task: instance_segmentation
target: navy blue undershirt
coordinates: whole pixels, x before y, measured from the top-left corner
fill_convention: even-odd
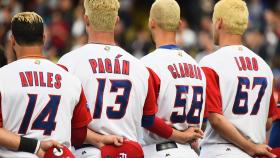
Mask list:
[[[176,45],[172,44],[168,45],[163,45],[158,48],[165,49],[176,50],[180,50],[180,47]]]

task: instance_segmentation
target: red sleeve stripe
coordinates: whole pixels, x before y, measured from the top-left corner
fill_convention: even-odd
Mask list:
[[[156,85],[158,81],[157,81],[155,77],[157,77],[154,75],[156,75],[151,69],[147,69],[149,70],[149,72],[148,87],[147,94],[143,109],[143,115],[155,115],[157,111],[157,107],[156,90]]]
[[[222,99],[220,91],[219,78],[218,74],[212,69],[207,67],[202,67],[203,70],[205,74],[206,78],[207,85],[206,90],[206,99],[205,116],[204,118],[206,118],[208,114],[208,112],[218,113],[222,115],[223,115],[222,108]]]

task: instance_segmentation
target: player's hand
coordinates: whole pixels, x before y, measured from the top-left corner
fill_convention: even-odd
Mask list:
[[[199,128],[191,127],[186,130],[182,132],[175,130],[173,130],[172,139],[173,140],[177,142],[182,144],[191,143],[197,140],[198,139],[199,139],[203,138],[203,134],[204,134],[202,130]]]
[[[255,145],[251,148],[254,150],[250,151],[249,152],[248,154],[254,157],[259,156],[267,156],[269,158],[277,158],[277,156],[269,152],[272,150],[268,145],[264,144],[253,144]]]
[[[39,158],[43,158],[45,154],[45,153],[49,148],[54,147],[61,149],[64,147],[59,143],[55,141],[51,140],[46,140],[48,141],[41,141],[39,150],[38,151],[36,154]]]
[[[123,144],[124,138],[120,136],[112,135],[103,135],[101,140],[98,145],[98,148],[100,148],[104,146],[105,145],[110,145],[121,146]]]

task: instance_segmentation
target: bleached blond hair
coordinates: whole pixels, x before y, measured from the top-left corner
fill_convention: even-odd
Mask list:
[[[224,26],[226,31],[231,34],[234,34],[241,35],[244,33],[248,26],[249,13],[248,10],[246,3],[242,0],[220,0],[215,6],[214,8],[213,19],[212,19],[214,23],[215,23],[217,19],[221,18],[223,21]]]
[[[178,29],[180,21],[180,7],[176,1],[174,0],[156,0],[153,4],[150,11],[150,19],[154,19],[156,21],[160,28],[161,28],[167,31],[175,31]]]
[[[117,16],[118,16],[118,12],[120,5],[118,1],[119,0],[84,0],[85,14],[86,15],[89,17],[89,21],[90,23],[93,27],[95,31],[106,32],[112,32],[114,29],[115,24]]]
[[[29,23],[31,24],[36,23],[43,23],[43,20],[41,16],[34,12],[19,12],[21,13],[17,13],[12,19],[12,24],[15,21]]]

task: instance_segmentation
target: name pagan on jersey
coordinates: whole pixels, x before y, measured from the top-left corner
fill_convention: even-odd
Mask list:
[[[195,65],[190,64],[186,63],[182,63],[176,64],[175,63],[172,65],[170,65],[169,64],[168,69],[175,80],[177,78],[182,78],[186,77],[191,78],[195,78],[201,80],[202,80],[201,71],[201,69]]]
[[[129,64],[130,66],[129,61],[124,60],[120,60],[116,57],[117,58],[112,60],[108,58],[102,59],[103,58],[94,59],[90,59],[89,62],[92,68],[93,73],[111,73],[118,74],[129,75],[129,71],[130,69]]]
[[[21,78],[22,87],[34,87],[32,86],[41,87],[46,87],[60,89],[61,87],[61,82],[62,78],[60,74],[54,74],[50,72],[43,72],[31,71],[28,71],[24,72],[19,72],[20,80]]]

